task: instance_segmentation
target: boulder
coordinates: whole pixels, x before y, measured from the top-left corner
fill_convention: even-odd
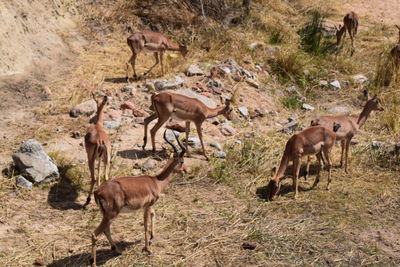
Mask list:
[[[49,182],[61,178],[57,167],[52,160],[46,153],[43,149],[42,145],[37,141],[33,139],[29,139],[24,143],[21,146],[12,156],[17,171],[33,182],[36,183],[45,182]]]
[[[94,99],[90,99],[90,100],[85,101],[73,107],[70,111],[70,116],[73,117],[79,117],[80,115],[84,115],[89,116],[96,112],[97,110],[97,105]]]
[[[16,176],[16,185],[22,188],[28,189],[31,190],[33,185],[31,182],[26,179],[21,175],[20,174],[17,178]]]
[[[197,64],[191,64],[188,68],[186,72],[186,75],[189,76],[204,75],[204,73]]]
[[[159,90],[175,89],[180,87],[183,85],[184,81],[180,76],[175,76],[175,77],[168,79],[155,82],[155,84],[154,85],[156,90],[161,91]]]

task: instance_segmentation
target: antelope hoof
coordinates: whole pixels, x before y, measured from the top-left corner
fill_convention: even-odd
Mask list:
[[[89,260],[91,266],[94,267],[96,267],[96,263],[94,262],[94,258],[90,258],[90,262]]]
[[[327,185],[326,190],[329,191],[329,186],[328,187]]]
[[[153,256],[153,253],[146,247],[145,246],[142,250],[142,252],[146,252],[148,255],[149,256]]]

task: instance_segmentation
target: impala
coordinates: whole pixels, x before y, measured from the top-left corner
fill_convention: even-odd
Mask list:
[[[184,159],[185,149],[181,144],[175,135],[177,141],[182,150],[180,154],[172,143],[167,140],[165,130],[164,135],[165,141],[172,146],[174,151],[173,156],[169,159],[164,168],[158,175],[154,176],[147,175],[132,177],[121,177],[112,179],[105,182],[94,192],[95,200],[99,207],[103,216],[101,223],[95,230],[92,235],[92,258],[91,260],[92,266],[96,266],[96,244],[98,235],[104,232],[109,242],[112,250],[121,253],[112,238],[110,228],[112,220],[116,218],[123,208],[126,208],[133,211],[135,210],[144,209],[144,221],[145,243],[143,250],[151,256],[150,246],[154,237],[154,226],[155,214],[152,207],[173,177],[173,173],[179,170],[182,166]],[[150,232],[149,229],[149,222],[150,224]]]
[[[173,118],[178,120],[182,120],[186,122],[186,150],[188,150],[188,139],[190,128],[190,122],[194,123],[196,127],[201,144],[204,156],[208,160],[203,143],[202,124],[206,119],[215,117],[219,115],[224,115],[227,119],[231,119],[230,114],[231,116],[232,109],[230,106],[230,100],[226,100],[225,106],[222,106],[214,108],[210,108],[198,99],[175,93],[169,92],[163,92],[156,95],[154,93],[151,98],[152,108],[155,112],[144,120],[144,143],[142,147],[144,149],[147,143],[147,128],[149,123],[158,117],[158,121],[150,131],[151,135],[152,148],[155,152],[155,136],[160,127],[170,118]]]
[[[311,126],[322,126],[330,130],[333,126],[333,123],[336,122],[341,125],[340,129],[336,133],[336,140],[341,141],[341,157],[340,166],[343,166],[344,151],[345,153],[345,161],[344,165],[346,174],[348,171],[348,161],[349,147],[352,139],[354,135],[358,133],[359,130],[364,124],[370,115],[372,111],[376,110],[379,111],[385,111],[376,95],[367,101],[362,111],[358,117],[354,116],[347,115],[335,116],[322,116],[316,119],[311,121]]]
[[[126,65],[126,78],[129,83],[129,65],[131,64],[133,70],[134,78],[135,80],[137,77],[135,67],[136,58],[141,52],[148,53],[154,53],[156,61],[154,65],[146,72],[143,74],[146,75],[157,65],[161,62],[161,69],[162,75],[164,75],[163,60],[163,56],[166,50],[175,51],[179,51],[184,58],[188,52],[187,46],[176,43],[170,40],[164,35],[160,33],[156,32],[148,31],[142,31],[133,34],[127,38],[127,42],[130,49],[131,49],[132,55]]]
[[[293,161],[293,189],[295,190],[294,197],[296,199],[298,192],[298,180],[301,164],[301,158],[304,156],[317,154],[318,166],[317,175],[312,188],[313,188],[318,184],[320,177],[322,154],[324,155],[327,161],[329,174],[326,188],[328,191],[331,180],[331,163],[330,154],[336,139],[336,135],[332,130],[319,126],[314,127],[310,127],[294,135],[287,141],[283,156],[278,170],[274,177],[270,181],[267,187],[269,193],[268,198],[271,202],[274,199],[279,191],[281,184],[281,180],[285,177],[285,173],[290,161]],[[335,123],[333,130],[340,128],[340,124]]]
[[[339,28],[336,27],[337,46],[338,45],[339,46],[343,36],[343,42],[346,35],[346,30],[347,30],[350,36],[351,40],[352,50],[352,55],[354,51],[355,50],[354,45],[355,36],[357,33],[359,23],[359,19],[358,15],[354,12],[349,12],[351,13],[346,14],[344,18],[343,19],[343,26],[339,25]]]
[[[108,100],[107,96],[104,96],[101,102],[99,102],[93,93],[93,97],[96,102],[97,106],[97,114],[95,118],[95,122],[89,127],[87,132],[84,138],[84,143],[87,154],[89,167],[91,178],[91,182],[89,194],[86,202],[83,207],[85,208],[90,202],[95,182],[97,181],[98,186],[100,185],[100,181],[101,177],[100,173],[101,169],[100,166],[102,160],[105,165],[105,179],[108,180],[109,170],[110,166],[111,150],[111,144],[109,138],[106,133],[103,127],[104,108]],[[95,163],[96,159],[98,161],[97,174],[97,180],[95,177]]]

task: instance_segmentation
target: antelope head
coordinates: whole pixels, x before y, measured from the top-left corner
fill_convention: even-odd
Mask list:
[[[170,142],[166,136],[167,129],[166,131],[165,129],[164,135],[164,139],[173,149],[174,150],[173,155],[169,160],[171,164],[176,164],[174,168],[174,172],[178,172],[181,170],[184,163],[184,155],[186,151],[185,147],[183,146],[179,140],[179,139],[176,134],[172,131],[178,144],[181,149],[181,152],[178,152],[178,150],[175,145],[171,142]]]
[[[273,201],[275,198],[280,189],[281,184],[279,180],[277,180],[271,179],[268,185],[267,186],[267,198],[269,201]]]
[[[377,98],[377,95],[374,95],[374,97],[368,101],[366,105],[368,105],[371,110],[384,111],[384,109],[379,98]]]

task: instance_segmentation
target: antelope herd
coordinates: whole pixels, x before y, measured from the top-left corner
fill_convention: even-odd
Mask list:
[[[164,134],[164,140],[173,148],[173,153],[161,172],[155,176],[146,175],[133,177],[123,177],[108,179],[110,167],[111,142],[103,128],[103,120],[104,108],[108,100],[106,96],[99,100],[93,96],[97,104],[97,112],[94,124],[89,127],[84,142],[86,148],[91,179],[89,194],[84,208],[90,203],[92,192],[103,216],[101,223],[92,234],[92,265],[96,266],[96,243],[98,235],[104,232],[113,250],[120,252],[111,236],[110,227],[111,223],[123,209],[137,210],[144,209],[145,247],[142,249],[151,255],[150,246],[154,237],[154,226],[155,214],[152,207],[173,177],[173,174],[181,169],[185,154],[188,156],[188,140],[191,121],[195,125],[201,144],[204,157],[208,160],[203,141],[202,124],[206,119],[222,115],[231,120],[232,109],[231,101],[227,100],[221,106],[214,108],[208,107],[200,100],[172,92],[163,92],[151,95],[151,108],[155,112],[144,120],[143,150],[146,146],[148,125],[157,118],[156,124],[150,129],[152,149],[155,152],[155,137],[158,130],[171,118],[185,122],[186,143],[184,147],[176,135],[175,137],[181,151],[166,137],[166,130]],[[344,165],[345,172],[348,173],[348,165],[349,147],[353,137],[365,123],[372,111],[385,111],[376,95],[372,98],[368,99],[363,109],[358,117],[346,115],[334,116],[323,116],[313,119],[309,128],[293,135],[287,142],[278,170],[267,186],[267,200],[274,200],[278,193],[290,161],[293,161],[293,181],[294,199],[298,194],[298,180],[300,172],[302,157],[308,156],[305,178],[308,174],[312,155],[316,155],[318,166],[316,177],[312,189],[318,184],[323,163],[327,164],[328,174],[326,189],[328,190],[331,180],[331,170],[332,166],[331,151],[336,141],[341,141],[341,156],[340,165]],[[153,52],[156,62],[144,75],[150,72],[157,64],[161,63],[161,72],[164,76],[163,57],[166,50],[179,51],[184,57],[188,52],[188,47],[171,41],[164,34],[148,31],[143,31],[131,35],[127,40],[132,55],[126,67],[126,78],[129,82],[129,64],[133,70],[133,77],[137,78],[135,64],[137,56],[142,52]],[[354,44],[359,22],[359,16],[355,13],[350,11],[343,19],[343,26],[336,27],[337,46],[343,41],[347,31],[351,37],[352,55],[355,49]],[[395,65],[399,66],[400,56],[400,27],[396,26],[399,31],[399,41],[390,53]],[[105,167],[105,181],[101,184],[100,165],[103,160]],[[98,160],[97,171],[97,177],[95,173],[95,164]],[[93,191],[96,181],[98,186],[97,190]]]

